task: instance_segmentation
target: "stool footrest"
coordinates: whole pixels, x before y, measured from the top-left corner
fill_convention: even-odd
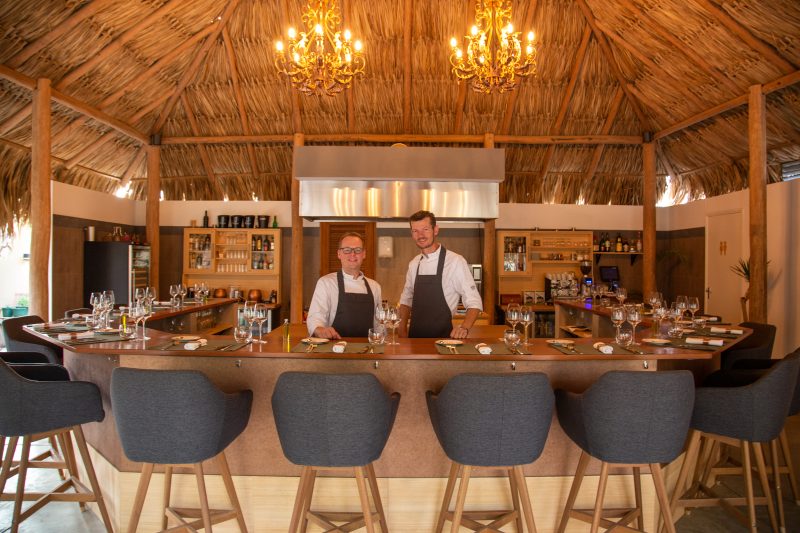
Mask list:
[[[506,511],[464,511],[461,516],[460,525],[476,531],[502,533],[498,529],[517,519],[520,515],[516,510]],[[450,511],[445,513],[446,519],[453,521],[454,512]],[[482,524],[477,520],[493,520],[487,524]]]
[[[195,529],[203,527],[202,512],[201,508],[183,508],[169,507],[165,510],[182,525],[176,527],[189,527]],[[212,525],[227,521],[236,518],[236,511],[232,509],[209,509],[210,516]],[[186,518],[194,520],[187,522]]]

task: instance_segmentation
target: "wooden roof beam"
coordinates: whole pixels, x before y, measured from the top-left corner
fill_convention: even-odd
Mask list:
[[[660,159],[664,165],[666,169],[667,173],[670,177],[677,177],[676,169],[668,155],[666,153],[665,148],[663,142],[654,141],[656,144],[656,150],[658,159]]]
[[[355,133],[353,134],[315,134],[303,135],[307,142],[339,142],[343,143],[354,142],[387,143],[401,142],[408,143],[453,143],[482,145],[485,135],[449,134],[442,135],[430,134],[387,134]],[[638,136],[606,135],[544,135],[540,136],[494,135],[495,144],[533,144],[540,145],[553,144],[592,145],[601,144],[624,145],[642,145],[642,138]],[[277,134],[273,135],[253,135],[247,136],[235,135],[180,137],[162,137],[160,145],[197,144],[225,144],[262,143],[285,144],[292,142],[293,136],[289,134]]]
[[[514,112],[520,89],[519,83],[507,96],[505,109],[501,124],[497,129],[497,133],[503,135],[509,132]],[[538,0],[530,0],[526,11],[524,21],[520,31],[527,32],[531,27],[538,4]]]
[[[403,15],[404,19],[403,24],[403,107],[402,109],[403,133],[411,133],[411,122],[412,80],[412,55],[413,23],[413,0],[404,0],[403,5],[404,10]]]
[[[234,93],[236,100],[244,135],[251,135],[252,133],[247,114],[240,84],[237,62],[229,32],[225,27],[222,33],[228,59]],[[259,176],[257,161],[252,143],[247,143],[246,147],[254,181],[257,180]],[[199,130],[193,134],[199,135]]]
[[[140,167],[146,155],[146,151],[144,146],[140,148],[131,161],[122,177],[120,185],[122,187],[127,187],[130,183],[132,179],[134,173],[138,167]],[[147,180],[146,175],[143,179]]]
[[[601,135],[607,135],[610,131],[620,109],[624,93],[622,89],[618,87],[615,93],[607,116],[601,130]],[[597,145],[594,150],[587,170],[584,176],[584,180],[588,180],[592,178],[598,167],[602,154],[604,145]]]
[[[201,161],[206,172],[212,191],[216,198],[222,199],[223,195],[221,191],[216,177],[214,174],[207,149],[205,145],[199,145],[198,148],[200,155]],[[199,135],[199,128],[185,93],[181,94],[181,101],[193,134]]]
[[[785,59],[773,46],[756,37],[746,28],[715,3],[710,0],[695,0],[695,2],[705,9],[714,19],[736,36],[751,48],[759,53],[770,63],[777,68],[784,74],[797,70],[798,66]]]
[[[615,59],[609,44],[602,32],[597,27],[595,18],[591,10],[585,0],[575,0],[578,6],[581,10],[587,22],[591,27],[597,40],[603,54],[615,77],[622,88],[632,109],[639,120],[643,131],[652,131],[651,121],[646,116],[634,95],[628,82],[624,77]]]
[[[197,52],[191,62],[160,114],[151,132],[156,133],[160,132],[180,96],[188,85],[194,78],[199,67],[205,58],[212,45],[214,45],[222,30],[238,5],[239,0],[228,0],[227,4],[219,17],[217,17],[216,27],[206,39],[203,44]]]
[[[87,172],[109,180],[120,182],[122,178],[87,167],[77,165],[76,168],[83,172]],[[25,151],[29,153],[31,152],[31,148],[0,137],[0,143],[19,150]],[[64,165],[67,161],[62,158],[52,155],[50,160]]]

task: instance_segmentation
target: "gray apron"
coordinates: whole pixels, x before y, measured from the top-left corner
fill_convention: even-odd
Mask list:
[[[345,292],[343,273],[340,269],[337,273],[338,295],[337,311],[332,326],[342,337],[367,337],[368,331],[374,324],[373,320],[375,308],[374,297],[366,277],[363,279],[367,292],[366,294],[350,293]]]
[[[445,260],[446,250],[442,245],[440,253],[436,275],[420,275],[418,262],[413,294],[411,313],[411,322],[409,330],[409,338],[448,338],[453,329],[452,322],[452,314],[444,296],[442,281],[442,274]]]

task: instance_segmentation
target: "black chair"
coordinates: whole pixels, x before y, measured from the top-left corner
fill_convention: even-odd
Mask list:
[[[521,466],[537,460],[543,450],[552,421],[554,395],[547,376],[541,373],[516,373],[512,374],[463,374],[452,377],[438,395],[429,390],[426,395],[431,423],[442,447],[452,464],[435,531],[441,532],[446,520],[450,518],[454,531],[463,525],[477,531],[485,527],[494,530],[511,521],[515,521],[517,532],[523,532],[523,517],[529,533],[536,532],[526,479]],[[473,467],[503,468],[508,475],[514,509],[473,512],[464,510],[468,484]],[[449,509],[458,475],[461,479],[454,512]],[[492,520],[485,526],[476,520]]]
[[[309,519],[327,529],[336,528],[333,522],[351,520],[337,527],[350,532],[361,519],[369,532],[373,532],[376,517],[384,533],[388,530],[372,463],[380,457],[392,429],[400,399],[399,393],[387,394],[376,377],[367,373],[339,374],[288,372],[279,376],[272,397],[272,406],[280,443],[284,454],[290,462],[303,466],[288,532],[295,533],[302,519],[304,532]],[[355,516],[318,512],[310,509],[317,471],[342,467],[353,468],[361,502],[362,514]],[[376,509],[376,513],[371,512],[367,488],[367,481]]]
[[[694,398],[694,382],[692,374],[686,371],[644,372],[630,371],[613,371],[605,374],[581,395],[562,390],[556,390],[556,402],[559,423],[565,432],[582,451],[558,531],[563,533],[570,518],[575,518],[591,523],[592,533],[600,527],[628,526],[636,519],[638,530],[644,529],[641,491],[640,470],[641,466],[649,466],[665,524],[669,532],[674,533],[675,529],[664,482],[661,463],[669,463],[680,455],[689,428]],[[610,464],[633,467],[636,508],[603,511],[603,503]],[[594,510],[575,510],[574,505],[591,456],[601,461],[600,477]],[[619,518],[615,522],[607,518]]]
[[[753,322],[742,322],[739,325],[753,330],[752,334],[730,349],[722,352],[721,369],[728,369],[732,368],[736,361],[744,359],[771,359],[773,347],[776,334],[776,329],[775,325]]]
[[[0,434],[8,438],[9,442],[0,472],[0,499],[14,501],[11,532],[15,533],[22,522],[51,500],[78,502],[83,509],[86,502],[97,502],[107,532],[113,532],[112,526],[93,467],[81,426],[86,423],[103,421],[104,415],[99,389],[93,383],[70,381],[65,369],[57,365],[25,365],[21,370],[29,380],[19,374],[4,362],[0,360]],[[70,476],[50,492],[33,492],[25,490],[26,474],[30,467],[44,467],[66,469]],[[31,441],[55,436],[61,444],[63,456],[60,461],[42,461],[41,456],[30,458]],[[91,487],[91,492],[80,482],[70,434],[74,435]],[[17,474],[17,489],[15,494],[4,494],[6,480]],[[13,457],[19,437],[23,438],[20,460],[15,464]],[[25,500],[37,502],[23,511],[21,503]],[[74,488],[74,493],[65,492]]]
[[[224,451],[246,429],[252,405],[252,391],[246,390],[231,394],[222,393],[201,371],[145,370],[116,367],[112,373],[111,388],[112,407],[124,453],[130,460],[144,463],[127,531],[136,531],[155,463],[165,465],[165,491],[162,515],[162,529],[167,529],[170,515],[179,523],[179,527],[211,529],[213,524],[236,518],[240,531],[247,532],[246,526]],[[198,519],[197,509],[174,508],[170,506],[173,466],[193,464],[201,505]],[[233,510],[210,509],[207,500],[202,462],[215,457]],[[197,518],[189,523],[188,518]]]
[[[715,387],[704,386],[697,389],[689,443],[671,502],[672,509],[722,505],[752,531],[756,530],[755,505],[767,505],[773,530],[778,528],[761,445],[777,439],[782,431],[795,392],[800,366],[800,353],[795,353],[779,361],[752,383],[739,386]],[[707,485],[714,470],[710,458],[714,456],[719,443],[737,443],[741,448],[742,466],[724,473],[743,473],[745,480],[746,497],[720,497],[715,490]],[[754,496],[751,461],[751,447],[756,462],[759,479],[764,496]],[[747,517],[733,506],[747,504]]]
[[[2,322],[2,328],[6,347],[8,351],[29,352],[37,352],[47,356],[50,363],[62,364],[63,359],[63,351],[60,347],[39,338],[29,333],[23,329],[23,326],[45,322],[42,318],[35,315],[7,318]]]

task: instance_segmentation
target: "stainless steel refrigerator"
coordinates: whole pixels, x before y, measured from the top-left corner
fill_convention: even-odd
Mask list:
[[[110,289],[114,291],[116,304],[129,305],[133,298],[135,288],[144,288],[150,285],[150,246],[133,245],[127,242],[92,242],[86,241],[84,245],[84,274],[83,295],[84,305],[89,307],[89,297],[92,292],[98,292]]]

